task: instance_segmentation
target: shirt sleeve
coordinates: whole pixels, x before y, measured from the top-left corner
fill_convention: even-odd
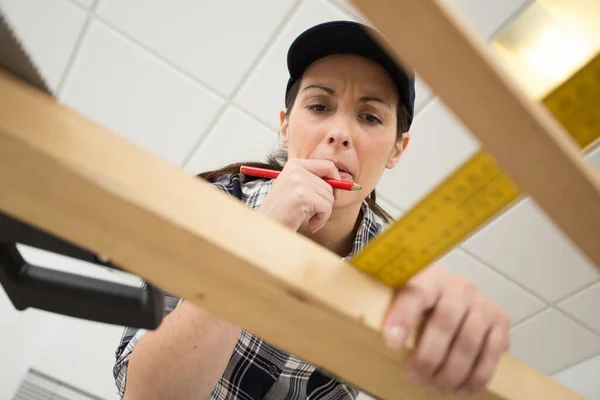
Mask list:
[[[126,327],[124,330],[115,353],[115,363],[113,367],[113,375],[120,399],[124,397],[126,385],[128,364],[133,350],[139,341],[145,334],[148,330]],[[224,176],[212,185],[216,188],[222,190],[241,200],[242,196],[241,184],[239,175],[238,174]],[[164,294],[165,302],[164,316],[166,316],[174,310],[181,303],[182,299],[168,294]],[[145,288],[147,283],[141,282],[141,288]]]
[[[115,354],[115,363],[113,367],[113,373],[119,396],[122,400],[125,392],[127,373],[128,363],[134,348],[147,331],[146,329],[141,329],[129,327],[125,327]],[[168,294],[164,294],[165,300],[165,307],[163,316],[166,316],[174,310],[181,303],[182,299]],[[147,283],[143,282],[142,281],[141,288],[145,288]]]

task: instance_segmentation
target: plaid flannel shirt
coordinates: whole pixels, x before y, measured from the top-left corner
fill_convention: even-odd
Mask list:
[[[326,374],[326,373],[294,356],[279,350],[260,338],[242,330],[223,375],[207,400],[226,400],[282,399],[291,400],[309,399],[314,400],[344,400],[355,399],[358,395],[358,390]],[[234,174],[221,177],[214,185],[239,199],[254,210],[258,208],[272,184],[272,180],[254,180],[246,183],[244,175]],[[113,373],[120,397],[123,398],[126,384],[128,362],[135,346],[146,332],[144,329],[126,328],[117,347]],[[364,201],[362,206],[363,218],[356,235],[351,253],[346,256],[350,257],[362,249],[369,240],[382,230],[384,223]],[[183,300],[166,294],[165,299],[165,315],[174,310]]]

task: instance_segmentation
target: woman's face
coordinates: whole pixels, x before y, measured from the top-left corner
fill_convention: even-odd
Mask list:
[[[283,146],[288,149],[288,158],[325,159],[333,161],[339,169],[342,180],[352,181],[363,186],[361,191],[340,191],[333,208],[342,208],[362,202],[375,187],[385,168],[394,168],[402,153],[404,144],[408,142],[408,134],[404,135],[402,140],[397,140],[397,108],[398,100],[394,83],[381,66],[363,57],[352,55],[335,55],[323,58],[312,64],[303,76],[296,100],[287,119],[283,110],[280,115],[280,133]]]

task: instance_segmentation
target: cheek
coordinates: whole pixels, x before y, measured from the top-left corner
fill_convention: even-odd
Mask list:
[[[380,173],[384,168],[389,158],[394,145],[393,141],[386,137],[379,138],[370,138],[361,143],[360,153],[361,163],[363,167],[367,167],[369,171],[373,171],[373,173]]]
[[[288,139],[289,137],[288,152],[289,156],[293,158],[306,158],[311,154],[321,141],[324,134],[324,129],[323,124],[312,124],[299,118],[295,118],[290,124],[288,128]]]

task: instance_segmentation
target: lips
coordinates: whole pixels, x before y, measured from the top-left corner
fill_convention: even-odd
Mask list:
[[[340,178],[343,181],[353,181],[353,176],[349,173],[342,170],[339,170]]]
[[[341,180],[346,181],[353,181],[353,175],[350,171],[348,167],[344,164],[338,161],[332,160],[331,160],[338,169],[340,176]]]

